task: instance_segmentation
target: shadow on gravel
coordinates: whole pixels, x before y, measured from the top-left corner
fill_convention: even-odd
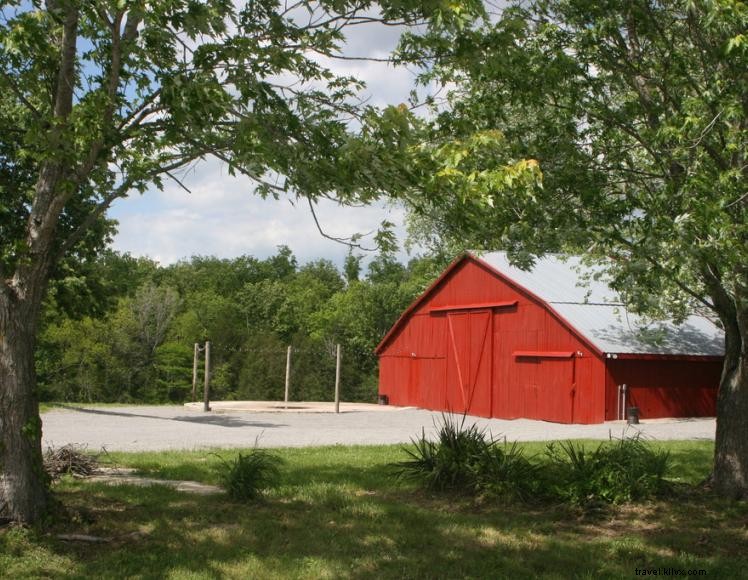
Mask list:
[[[192,417],[187,416],[170,418],[169,420],[203,424],[217,425],[227,427],[238,427],[247,426],[269,428],[283,427],[287,426],[286,424],[264,423],[263,422],[249,421],[244,420],[222,415],[208,415]]]
[[[225,415],[208,415],[194,416],[166,417],[101,409],[86,408],[77,406],[60,404],[58,407],[78,412],[100,415],[145,418],[166,421],[175,421],[211,425],[234,428],[239,427],[252,427],[271,428],[284,427],[288,425],[277,423],[269,423],[245,420]]]

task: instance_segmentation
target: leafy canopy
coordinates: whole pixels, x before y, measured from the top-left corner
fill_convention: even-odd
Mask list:
[[[199,160],[211,155],[227,163],[229,171],[251,177],[261,195],[331,196],[343,202],[372,200],[389,186],[384,165],[360,162],[390,148],[395,120],[379,121],[380,116],[356,97],[362,84],[353,77],[336,74],[323,63],[346,57],[341,50],[347,29],[375,22],[399,25],[430,21],[429,28],[460,26],[481,4],[473,0],[461,2],[399,0],[374,3],[369,0],[299,0],[291,3],[263,0],[235,3],[228,0],[175,0],[151,2],[140,0],[65,0],[33,1],[0,0],[0,271],[6,279],[37,250],[27,224],[36,206],[38,225],[45,237],[54,230],[53,262],[76,250],[100,251],[112,225],[101,218],[115,199],[175,180]],[[354,127],[361,127],[362,140],[353,135]],[[376,120],[376,130],[365,128]]]
[[[741,1],[544,0],[514,3],[491,18],[452,36],[441,34],[410,35],[400,58],[431,65],[425,80],[438,80],[452,87],[430,127],[429,143],[441,143],[434,156],[440,168],[433,178],[447,195],[423,195],[423,189],[413,188],[411,203],[417,230],[437,239],[458,240],[467,246],[509,249],[519,262],[529,263],[532,255],[564,250],[611,258],[613,285],[642,310],[682,315],[693,301],[717,311],[725,323],[748,304],[748,195],[746,191],[748,135],[748,49],[745,32],[748,22],[748,5]],[[527,188],[506,188],[490,174],[497,167],[496,150],[528,171],[498,176],[503,180],[526,179]],[[542,171],[543,181],[528,179]]]

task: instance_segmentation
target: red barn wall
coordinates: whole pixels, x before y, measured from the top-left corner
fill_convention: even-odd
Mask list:
[[[566,423],[599,423],[605,419],[605,364],[599,355],[573,333],[546,307],[475,261],[466,258],[414,309],[380,353],[380,393],[388,396],[391,404],[457,412],[467,411],[475,415],[502,418],[531,418]],[[431,309],[470,305],[474,307],[435,312]],[[492,308],[475,305],[502,303],[516,304]],[[531,356],[515,356],[522,351],[535,353]],[[558,356],[571,352],[574,356]]]
[[[716,415],[716,398],[722,367],[722,360],[696,359],[681,360],[665,359],[608,359],[607,363],[609,375],[606,398],[606,420],[616,420],[618,385],[627,384],[627,407],[638,407],[642,419],[673,417],[710,417]]]

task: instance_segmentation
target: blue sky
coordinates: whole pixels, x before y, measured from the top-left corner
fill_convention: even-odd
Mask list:
[[[143,195],[135,194],[114,204],[109,213],[110,217],[119,221],[119,231],[114,241],[114,249],[138,256],[148,256],[165,265],[195,255],[211,255],[227,259],[247,253],[262,258],[274,254],[278,245],[284,244],[290,247],[301,263],[318,258],[327,258],[340,265],[348,250],[346,246],[327,239],[319,234],[307,205],[296,207],[287,199],[265,201],[253,193],[253,185],[248,179],[231,177],[221,163],[214,159],[198,164],[182,180],[193,193],[188,193],[174,183],[167,183],[162,192],[154,188]],[[335,61],[330,66],[336,73],[356,76],[368,85],[362,95],[375,105],[406,103],[415,78],[411,71],[379,62],[361,61]],[[382,204],[365,208],[343,208],[331,202],[323,202],[318,208],[317,215],[325,231],[332,235],[347,237],[353,234],[375,231],[384,218],[395,223],[400,239],[404,240],[403,209]],[[386,58],[399,39],[399,30],[390,27],[372,26],[358,26],[349,37],[345,50],[347,55]],[[401,251],[401,259],[407,259],[407,255]]]

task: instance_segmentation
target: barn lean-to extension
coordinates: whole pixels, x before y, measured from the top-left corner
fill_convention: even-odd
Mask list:
[[[583,265],[579,258],[551,256],[540,259],[530,272],[512,266],[504,253],[496,252],[479,256],[468,253],[458,258],[403,314],[375,349],[380,361],[379,392],[391,404],[501,418],[531,418],[563,423],[595,423],[623,418],[626,407],[639,407],[641,418],[713,416],[724,351],[723,334],[709,319],[694,315],[678,326],[666,321],[647,324],[639,317],[627,311],[614,291],[593,276],[595,268]]]

